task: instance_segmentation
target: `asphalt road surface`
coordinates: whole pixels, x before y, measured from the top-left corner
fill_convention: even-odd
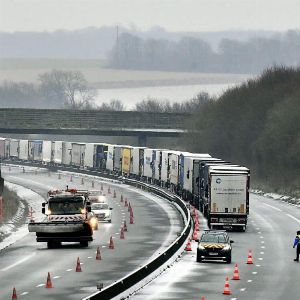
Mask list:
[[[230,237],[234,242],[232,263],[228,264],[221,262],[210,262],[196,263],[196,242],[193,242],[193,251],[185,253],[180,261],[165,273],[132,298],[136,300],[167,299],[201,299],[202,295],[207,300],[231,299],[256,300],[275,300],[279,299],[296,300],[300,299],[300,263],[292,261],[296,255],[292,247],[296,231],[300,229],[300,208],[292,205],[252,194],[250,201],[250,216],[249,223],[246,233],[230,232]],[[230,289],[233,295],[223,295],[226,275],[230,278]],[[238,265],[240,280],[236,281],[231,280],[236,262]],[[246,264],[249,249],[253,252],[253,265]],[[206,221],[200,217],[202,231],[206,226]]]
[[[100,223],[99,230],[94,232],[94,241],[90,243],[89,248],[82,248],[76,243],[64,243],[60,249],[47,249],[46,243],[37,243],[35,233],[30,233],[20,240],[0,252],[0,299],[11,299],[13,287],[17,289],[18,299],[80,299],[87,296],[96,291],[97,284],[102,282],[105,286],[129,273],[144,263],[157,253],[171,244],[183,227],[182,219],[176,209],[164,200],[122,184],[104,183],[104,192],[110,205],[113,209],[112,223]],[[75,187],[82,189],[101,189],[100,181],[95,181],[95,187],[91,188],[91,180],[86,180],[82,186],[80,178],[73,178],[73,182],[70,182],[70,176],[62,176],[60,180],[55,172],[50,174],[43,171],[37,172],[27,170],[24,174],[20,168],[12,168],[10,172],[7,167],[2,167],[2,173],[7,181],[29,188],[45,197],[48,190],[54,188]],[[121,192],[130,202],[134,213],[134,224],[130,225],[128,209],[120,201]],[[119,236],[121,225],[125,219],[127,222],[128,232],[125,232],[125,240],[120,240]],[[46,280],[48,271],[50,272],[53,286],[52,290],[45,288]],[[77,257],[80,257],[82,272],[75,272]],[[109,236],[113,236],[115,250],[108,249]],[[96,250],[99,245],[102,257],[101,261],[95,260]],[[113,189],[116,189],[117,197],[113,199]],[[111,188],[112,194],[107,194],[109,185]]]

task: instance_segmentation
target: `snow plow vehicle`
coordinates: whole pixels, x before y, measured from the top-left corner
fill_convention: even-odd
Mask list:
[[[82,191],[74,189],[68,189],[68,186],[66,190],[56,190],[48,192],[48,198],[46,202],[42,203],[42,212],[46,217],[40,222],[31,221],[28,226],[29,232],[36,232],[36,238],[37,242],[47,242],[48,248],[55,248],[61,245],[61,242],[79,242],[81,246],[86,247],[88,246],[88,242],[93,240],[93,227],[98,224],[97,218],[93,217],[91,213],[91,205],[88,197],[89,193],[88,191]]]

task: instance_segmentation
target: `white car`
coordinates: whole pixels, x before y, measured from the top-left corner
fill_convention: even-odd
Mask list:
[[[100,202],[106,202],[106,198],[103,194],[102,196],[102,192],[98,190],[90,190],[89,193],[89,199],[91,203]]]
[[[96,203],[96,202],[91,204],[91,210],[95,217],[100,221],[106,221],[110,223],[111,223],[112,219],[112,208],[109,207],[107,203],[101,202]]]

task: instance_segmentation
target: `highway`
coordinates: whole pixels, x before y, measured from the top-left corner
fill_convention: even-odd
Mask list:
[[[100,223],[99,230],[94,232],[94,240],[88,248],[82,248],[76,244],[63,244],[61,248],[55,249],[47,249],[46,243],[37,243],[35,239],[35,233],[29,233],[23,238],[4,250],[0,251],[0,299],[11,299],[13,286],[17,289],[18,299],[80,299],[87,296],[96,291],[97,284],[102,283],[106,286],[137,268],[163,249],[170,245],[182,228],[182,220],[177,210],[164,200],[131,187],[121,184],[106,183],[104,187],[108,202],[113,209],[113,219],[111,224],[105,223]],[[22,173],[22,169],[14,168],[9,171],[7,167],[2,167],[2,175],[7,181],[27,187],[45,197],[49,189],[65,188],[67,184],[71,187],[77,187],[81,189],[101,189],[100,181],[95,181],[95,187],[91,188],[91,181],[87,180],[81,185],[81,178],[72,177],[74,182],[70,182],[70,176],[63,176],[59,180],[57,174],[40,171],[36,174],[33,170]],[[129,216],[128,209],[120,201],[121,192],[130,202],[134,213],[134,224],[129,224]],[[125,240],[119,239],[120,227],[125,219],[127,222],[128,232],[125,232]],[[52,290],[45,288],[46,280],[48,271],[50,272],[53,286]],[[115,246],[115,250],[108,249],[109,236],[113,236]],[[77,257],[80,257],[82,272],[75,272]],[[99,245],[102,257],[101,261],[95,260],[96,251]],[[116,189],[117,197],[113,199],[113,189]],[[111,188],[112,194],[107,194],[109,185]]]
[[[220,262],[212,262],[196,263],[196,241],[192,244],[193,251],[185,253],[180,261],[169,270],[132,298],[136,300],[155,299],[200,299],[203,295],[206,300],[225,299],[261,300],[265,299],[280,300],[284,299],[295,300],[299,299],[300,291],[299,279],[300,275],[300,264],[293,261],[295,257],[295,251],[292,247],[296,231],[300,229],[300,208],[281,202],[257,195],[251,194],[250,203],[250,220],[246,233],[231,232],[230,236],[233,241],[233,260],[231,264]],[[233,295],[222,295],[226,276],[232,279],[235,263],[238,264],[240,280],[236,281],[230,280],[230,289]],[[246,265],[249,248],[253,253],[253,265]],[[206,227],[206,221],[200,217],[201,231]]]

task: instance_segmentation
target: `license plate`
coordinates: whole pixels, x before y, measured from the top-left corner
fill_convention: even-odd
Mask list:
[[[209,252],[209,255],[214,256],[219,254],[214,252]]]

